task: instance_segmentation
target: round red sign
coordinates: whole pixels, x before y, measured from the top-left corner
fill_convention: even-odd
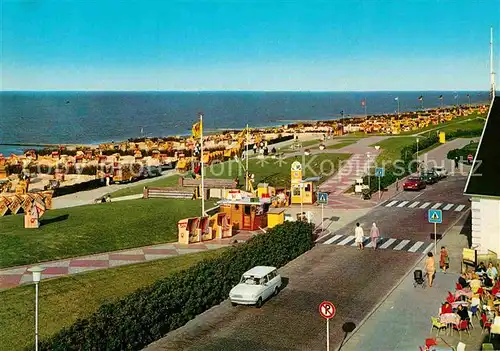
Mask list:
[[[328,301],[323,301],[319,306],[319,311],[322,317],[323,317],[326,319],[330,319],[333,317],[334,317],[336,310],[335,306],[330,302]]]
[[[468,160],[472,160],[473,158],[473,157],[470,153],[468,156]]]

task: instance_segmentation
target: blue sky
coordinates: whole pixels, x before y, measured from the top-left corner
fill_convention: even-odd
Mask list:
[[[1,66],[3,90],[282,90],[323,91],[416,90],[489,90],[489,29],[492,24],[496,31],[496,70],[500,72],[500,6],[497,0],[408,0],[252,1],[248,0],[202,1],[121,1],[93,0],[69,1],[33,0],[2,0],[2,39]]]

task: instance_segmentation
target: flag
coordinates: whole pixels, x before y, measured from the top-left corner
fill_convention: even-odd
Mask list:
[[[363,108],[366,104],[366,99],[363,99],[361,102],[361,106],[363,106]]]
[[[395,99],[393,100],[398,101],[399,99],[399,97],[395,97]]]
[[[423,99],[423,96],[421,96],[417,99],[420,101],[424,100]]]
[[[470,94],[465,95],[469,98],[470,96]]]
[[[443,95],[440,95],[439,98],[441,100],[443,100]]]
[[[202,127],[202,121],[195,123],[192,128],[192,134],[194,138],[199,138],[201,137]]]

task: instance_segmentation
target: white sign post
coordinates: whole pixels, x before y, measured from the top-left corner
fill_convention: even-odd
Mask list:
[[[322,234],[324,231],[324,205],[327,204],[328,204],[328,193],[324,192],[318,192],[318,203],[321,204],[321,224]]]
[[[433,223],[434,225],[434,244],[435,242],[434,250],[434,254],[436,257],[437,253],[437,223],[441,224],[442,222],[442,210],[433,209],[429,209],[428,212],[428,219],[429,223]]]
[[[336,310],[335,306],[330,302],[328,301],[323,301],[319,306],[319,311],[321,316],[326,319],[326,323],[327,343],[327,351],[331,350],[330,349],[329,340],[329,320],[334,317]]]

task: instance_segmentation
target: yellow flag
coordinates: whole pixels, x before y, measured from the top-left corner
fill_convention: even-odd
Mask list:
[[[193,125],[192,130],[192,134],[194,138],[199,138],[201,137],[202,129],[202,123],[201,121],[194,124]]]

